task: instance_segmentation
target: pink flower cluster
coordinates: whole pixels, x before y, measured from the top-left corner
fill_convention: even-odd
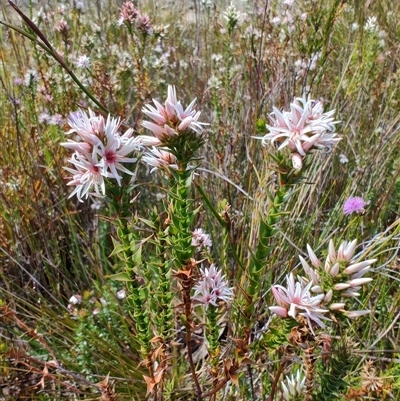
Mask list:
[[[299,257],[306,275],[305,282],[312,284],[311,291],[318,294],[324,294],[323,302],[328,306],[330,310],[335,310],[349,315],[345,310],[345,298],[355,298],[360,296],[359,292],[364,284],[370,283],[373,279],[364,277],[366,273],[368,273],[371,266],[378,259],[370,259],[360,262],[353,258],[357,243],[357,239],[350,242],[343,241],[336,252],[332,239],[329,241],[328,254],[324,264],[319,260],[308,244],[307,248],[312,267],[300,255]],[[364,311],[351,311],[350,317],[360,316],[370,312],[366,310]]]
[[[313,332],[313,322],[324,329],[325,326],[322,319],[328,319],[323,314],[329,311],[321,307],[321,302],[325,295],[312,296],[310,292],[311,284],[304,285],[304,283],[299,281],[295,282],[293,274],[286,276],[287,288],[280,285],[275,285],[271,288],[274,296],[279,306],[273,306],[268,308],[282,318],[289,317],[295,318],[299,315],[305,318],[312,332]]]
[[[217,268],[215,264],[211,264],[209,269],[206,268],[201,270],[202,279],[199,282],[194,288],[195,292],[192,299],[207,306],[209,305],[218,306],[217,302],[220,301],[227,302],[231,300],[233,296],[233,290],[230,286],[229,288],[224,276]]]
[[[143,156],[141,160],[146,163],[153,168],[151,169],[150,173],[158,169],[168,171],[169,168],[175,169],[179,168],[176,163],[176,156],[169,152],[165,150],[158,148],[154,146],[147,149]]]
[[[212,242],[209,234],[206,233],[200,228],[193,230],[192,237],[192,241],[191,245],[195,247],[197,251],[201,251],[204,248],[208,249],[212,246]]]
[[[119,24],[125,23],[130,26],[134,26],[136,25],[139,30],[144,34],[151,35],[153,34],[153,28],[149,18],[147,14],[141,14],[141,12],[135,8],[133,2],[127,1],[122,4],[120,11],[120,17]]]
[[[132,137],[133,130],[129,129],[123,134],[120,133],[120,119],[110,117],[109,115],[106,121],[103,116],[96,116],[90,108],[88,115],[83,109],[69,115],[68,122],[71,128],[67,134],[77,133],[78,141],[70,140],[61,144],[63,146],[74,151],[69,161],[75,168],[65,167],[65,169],[73,175],[68,185],[76,187],[70,195],[71,198],[75,193],[81,202],[83,198],[87,198],[89,194],[102,197],[105,196],[105,178],[114,178],[120,186],[122,176],[118,172],[134,175],[131,171],[124,167],[122,163],[132,163],[136,162],[136,158],[128,157],[131,153],[139,149],[141,145],[145,144],[141,137],[136,138]]]
[[[371,282],[372,278],[364,277],[376,259],[371,259],[359,262],[354,256],[357,240],[351,242],[343,241],[336,252],[332,239],[329,244],[328,254],[324,266],[308,244],[307,248],[312,268],[303,257],[299,256],[303,268],[307,277],[300,277],[296,283],[293,274],[287,275],[287,288],[280,285],[275,285],[271,288],[278,305],[268,308],[282,318],[289,317],[295,318],[301,316],[306,319],[312,332],[314,323],[323,328],[325,323],[321,320],[330,320],[323,315],[330,310],[339,312],[350,318],[355,318],[370,313],[370,310],[345,311],[346,299],[359,297],[363,285]]]
[[[168,138],[177,136],[182,134],[188,130],[191,130],[200,135],[203,130],[203,125],[208,125],[198,121],[201,113],[194,110],[196,99],[193,100],[185,110],[178,99],[177,101],[176,91],[174,86],[168,85],[168,95],[164,105],[153,99],[154,106],[150,105],[146,105],[142,110],[144,114],[151,118],[154,122],[145,121],[141,124],[153,133],[155,137],[159,139],[160,143],[167,145],[168,141]]]
[[[146,142],[149,142],[151,137],[155,147],[162,147],[162,150],[155,148],[147,150],[142,160],[146,162],[153,167],[152,171],[157,168],[166,171],[171,168],[174,169],[180,169],[183,165],[187,169],[191,169],[194,167],[186,163],[191,162],[196,150],[203,144],[201,135],[203,131],[203,125],[209,125],[198,121],[201,113],[195,110],[196,98],[191,102],[188,107],[184,108],[176,96],[176,91],[174,86],[169,85],[167,98],[163,105],[153,98],[153,105],[148,104],[142,109],[143,113],[154,121],[144,121],[141,125],[152,132],[154,136],[147,136]],[[186,158],[185,163],[177,162],[178,156]]]
[[[335,126],[338,122],[333,117],[335,110],[324,112],[322,102],[304,98],[296,98],[290,106],[290,111],[281,111],[273,106],[273,112],[269,117],[270,123],[267,127],[269,131],[262,139],[263,146],[270,142],[272,144],[279,143],[278,151],[287,146],[290,150],[294,169],[301,170],[303,163],[303,159],[307,153],[313,152],[319,149],[329,150],[341,140],[335,132]]]

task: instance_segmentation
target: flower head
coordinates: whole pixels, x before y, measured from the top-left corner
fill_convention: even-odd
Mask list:
[[[361,214],[365,212],[365,208],[366,204],[362,197],[349,197],[344,203],[343,208],[343,212],[345,215],[349,215],[353,213]]]
[[[335,125],[339,122],[334,120],[335,109],[324,113],[322,102],[310,99],[302,98],[296,98],[290,106],[290,111],[281,111],[273,106],[273,112],[269,117],[270,122],[267,126],[269,133],[262,138],[263,145],[269,143],[273,144],[278,143],[278,150],[288,147],[292,153],[296,155],[293,159],[296,169],[301,168],[299,157],[303,157],[308,153],[318,150],[329,150],[341,140],[335,132]]]
[[[286,376],[285,380],[281,382],[282,390],[282,395],[284,400],[289,401],[294,397],[298,397],[302,395],[306,378],[298,369],[296,375]]]
[[[372,264],[376,262],[376,259],[369,259],[364,261],[360,261],[354,255],[357,244],[357,240],[349,241],[343,241],[336,251],[333,241],[329,240],[328,253],[324,264],[319,260],[309,245],[307,247],[311,266],[303,257],[299,256],[303,268],[307,277],[302,279],[305,285],[311,285],[310,291],[317,294],[322,294],[323,298],[322,303],[330,309],[344,313],[347,317],[353,317],[354,314],[345,311],[345,299],[359,297],[363,285],[372,281],[372,278],[364,277],[369,271]]]
[[[329,311],[323,308],[320,305],[324,297],[324,295],[311,296],[310,290],[312,283],[305,285],[300,281],[295,282],[293,274],[292,273],[286,277],[287,287],[284,287],[280,285],[275,285],[271,288],[274,296],[279,306],[279,310],[273,308],[277,307],[270,307],[270,310],[277,313],[280,317],[285,317],[282,309],[286,309],[288,316],[295,318],[299,315],[306,319],[311,330],[313,333],[313,326],[312,321],[324,329],[325,326],[322,320],[330,320],[323,315],[323,314]]]
[[[121,180],[120,172],[132,175],[133,173],[125,167],[122,163],[131,163],[136,162],[136,158],[128,157],[132,152],[139,149],[142,144],[142,140],[137,138],[132,137],[133,130],[129,129],[123,135],[119,131],[121,123],[120,119],[115,118],[108,116],[106,121],[103,116],[96,116],[90,108],[88,113],[82,110],[70,114],[68,121],[71,129],[68,133],[76,133],[80,140],[78,141],[69,140],[61,144],[63,146],[74,151],[69,161],[75,168],[64,167],[73,175],[68,185],[76,186],[70,197],[76,194],[81,202],[83,197],[87,198],[90,193],[96,196],[105,196],[105,183],[104,178],[114,178],[120,186]],[[91,190],[94,186],[94,192]]]
[[[230,5],[229,5],[224,13],[224,17],[227,22],[227,25],[229,33],[231,33],[238,23],[241,17],[241,13],[237,11],[236,7],[231,2]]]
[[[90,64],[90,59],[89,57],[85,55],[82,55],[78,57],[75,63],[75,65],[79,68],[89,68]]]
[[[121,21],[125,22],[132,25],[134,24],[140,13],[139,12],[134,6],[134,3],[130,1],[127,1],[122,4],[120,11],[120,15]]]
[[[174,86],[168,85],[168,95],[164,105],[153,99],[155,107],[149,104],[142,109],[143,113],[150,117],[154,122],[145,121],[141,124],[146,128],[153,132],[154,135],[163,142],[168,142],[168,138],[180,135],[190,130],[200,135],[202,133],[204,124],[198,121],[201,113],[194,110],[196,99],[193,100],[185,110],[178,99],[177,101],[176,91]]]
[[[178,168],[176,161],[176,157],[171,153],[153,146],[152,148],[147,149],[143,156],[141,160],[149,165],[153,167],[150,172],[151,173],[156,170],[159,169],[167,170],[171,168],[176,169]]]
[[[192,241],[191,245],[195,247],[199,251],[203,248],[210,248],[212,245],[211,237],[200,228],[193,230],[192,237]]]
[[[217,268],[215,264],[212,264],[209,269],[201,269],[201,274],[202,278],[194,288],[195,292],[193,296],[193,299],[207,306],[209,305],[218,306],[217,301],[229,302],[233,296],[233,288],[230,287],[229,288],[224,276]]]

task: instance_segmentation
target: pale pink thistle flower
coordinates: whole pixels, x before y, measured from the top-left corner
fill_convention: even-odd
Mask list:
[[[328,254],[323,269],[321,263],[309,245],[306,246],[314,269],[300,256],[299,257],[308,279],[303,278],[304,284],[310,283],[312,286],[310,290],[317,293],[326,292],[323,301],[324,305],[328,304],[331,310],[337,310],[344,312],[344,303],[338,300],[338,297],[351,298],[355,298],[360,296],[359,292],[364,284],[371,282],[373,278],[364,278],[363,276],[369,271],[370,267],[377,259],[371,259],[361,262],[357,262],[353,260],[355,249],[357,245],[357,240],[349,241],[343,241],[336,252],[332,239],[329,241]],[[331,304],[332,298],[334,300]]]
[[[97,155],[95,151],[93,151],[89,162],[90,156],[84,156],[76,151],[68,161],[76,167],[76,170],[68,167],[63,168],[72,174],[72,178],[67,185],[71,186],[75,186],[75,190],[69,195],[69,199],[76,194],[80,202],[83,202],[82,198],[88,199],[89,194],[94,196],[103,197],[105,196],[105,184],[104,177],[102,174],[101,169],[98,165]],[[94,192],[90,192],[92,187],[94,187]]]
[[[126,156],[139,148],[139,142],[132,138],[124,142],[121,140],[121,136],[118,132],[121,123],[119,119],[111,118],[109,115],[104,126],[104,134],[103,141],[98,144],[97,151],[101,159],[98,165],[103,168],[103,175],[117,179],[118,185],[121,185],[121,177],[117,170],[133,176],[134,173],[124,167],[121,163],[133,163],[137,161],[136,157],[134,159]],[[129,129],[124,135],[128,137],[133,130]]]
[[[68,121],[71,129],[68,133],[75,133],[80,137],[81,141],[75,141],[69,140],[61,145],[75,152],[69,160],[74,165],[75,169],[64,168],[72,174],[72,178],[68,185],[77,186],[70,196],[76,194],[81,202],[83,197],[87,198],[89,194],[97,196],[105,196],[105,185],[104,178],[115,178],[119,186],[121,183],[121,177],[119,171],[130,175],[134,175],[131,171],[124,167],[122,163],[134,163],[138,159],[127,156],[141,147],[141,141],[136,138],[132,137],[132,129],[127,130],[122,136],[119,131],[121,124],[120,118],[114,118],[109,115],[105,122],[103,116],[96,116],[89,108],[89,114],[82,110],[70,114]],[[90,192],[93,185],[94,187],[94,193]]]
[[[343,208],[343,212],[345,215],[349,215],[353,213],[362,214],[365,212],[365,208],[366,204],[362,197],[349,197],[344,203]]]
[[[104,117],[95,115],[93,111],[89,108],[89,114],[82,110],[75,112],[71,113],[67,121],[71,128],[66,134],[77,133],[82,139],[82,140],[94,146],[100,143],[102,139],[104,127]]]

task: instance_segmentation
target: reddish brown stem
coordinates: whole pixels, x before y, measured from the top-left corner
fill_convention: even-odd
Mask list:
[[[203,399],[211,396],[215,394],[221,389],[222,389],[229,380],[228,378],[224,378],[218,383],[209,391],[205,393],[202,394],[201,398]]]
[[[269,395],[268,401],[273,401],[274,399],[275,392],[276,392],[280,377],[283,371],[284,367],[286,363],[286,358],[283,358],[281,362],[277,373],[276,374],[271,390],[270,397]]]

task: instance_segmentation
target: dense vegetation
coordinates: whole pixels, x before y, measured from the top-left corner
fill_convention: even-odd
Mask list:
[[[400,40],[399,1],[280,0],[239,2],[235,6],[222,1],[140,1],[133,3],[108,1],[50,1],[21,8],[25,21],[7,1],[1,3],[0,80],[0,386],[5,400],[117,400],[279,400],[394,400],[400,398],[399,304],[400,104],[399,44]],[[161,133],[159,147],[172,153],[164,165],[155,149],[139,145],[129,156],[138,160],[126,164],[120,187],[110,172],[104,172],[106,197],[72,197],[71,170],[72,150],[64,145],[69,140],[79,141],[79,128],[71,135],[71,113],[94,113],[94,122],[121,117],[121,135],[150,136],[159,131],[144,121],[152,121],[150,105],[162,113],[166,97],[174,104],[173,86],[184,109],[196,97],[195,115],[168,137]],[[279,125],[279,111],[293,111],[293,105],[313,106],[325,123],[325,132],[303,153],[267,136]],[[323,291],[326,313],[304,308],[312,315],[298,315],[281,319],[289,305],[279,299],[285,286],[294,276],[307,299]],[[359,280],[361,268],[370,280],[357,281],[344,306],[337,291],[332,299],[338,309],[330,308],[326,288],[336,288],[346,273]],[[203,286],[216,265],[218,270],[220,297],[206,301]],[[353,319],[350,311],[368,311]]]

